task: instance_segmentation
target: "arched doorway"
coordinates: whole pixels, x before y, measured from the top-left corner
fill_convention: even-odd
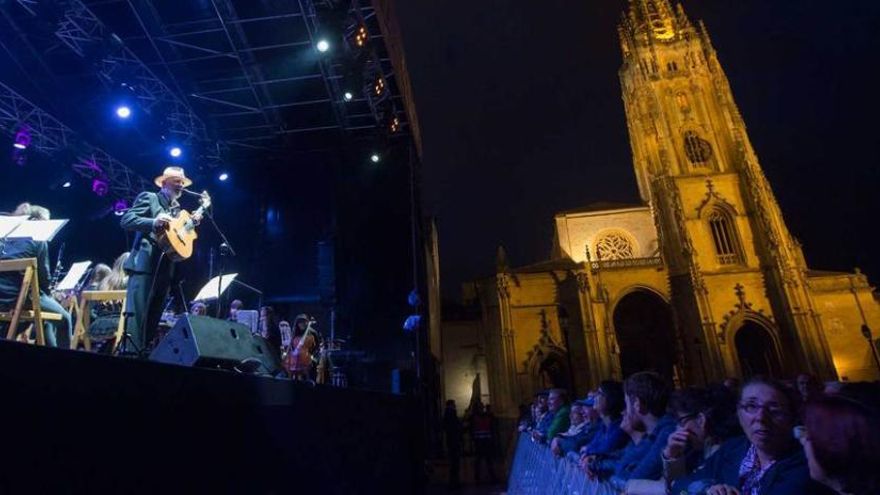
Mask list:
[[[620,362],[623,379],[638,371],[656,371],[672,383],[673,379],[673,369],[676,359],[674,324],[671,309],[668,304],[653,292],[639,289],[625,295],[614,308],[613,322],[620,352]]]
[[[538,384],[540,389],[560,388],[571,390],[570,374],[565,357],[557,353],[550,353],[541,361],[538,367]]]
[[[757,375],[763,375],[773,377],[778,377],[782,375],[782,365],[773,338],[767,329],[754,321],[746,321],[736,332],[734,342],[742,374],[745,378]]]

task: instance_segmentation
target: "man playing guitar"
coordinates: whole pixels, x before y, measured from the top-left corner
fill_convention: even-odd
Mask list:
[[[127,330],[134,348],[126,352],[144,352],[146,343],[156,330],[170,289],[174,272],[174,260],[165,255],[159,245],[161,237],[181,211],[178,201],[184,191],[192,182],[180,167],[167,167],[162,175],[155,178],[154,183],[161,188],[158,192],[140,192],[133,204],[122,216],[120,224],[123,229],[136,233],[130,256],[123,267],[129,275],[125,313],[127,317]],[[201,212],[192,215],[195,222],[200,220]]]

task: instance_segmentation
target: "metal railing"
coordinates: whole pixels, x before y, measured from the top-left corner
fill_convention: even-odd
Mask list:
[[[598,494],[603,485],[589,480],[578,464],[575,454],[570,454],[566,457],[559,458],[552,454],[546,445],[533,442],[528,435],[519,435],[508,481],[508,487],[507,494],[512,495],[542,495],[546,494],[591,495]]]

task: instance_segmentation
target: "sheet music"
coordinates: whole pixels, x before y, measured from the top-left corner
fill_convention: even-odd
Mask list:
[[[198,301],[208,301],[218,299],[220,295],[224,292],[237,276],[237,273],[231,273],[222,275],[222,286],[220,286],[221,280],[221,276],[214,277],[201,289],[193,300],[193,302]]]
[[[79,282],[87,272],[92,263],[90,261],[74,262],[65,276],[56,287],[56,291],[69,291],[74,290]]]
[[[68,221],[67,219],[60,219],[58,220],[28,220],[23,222],[8,235],[9,239],[24,238],[31,239],[35,241],[40,241],[51,242],[55,236]]]
[[[20,224],[27,220],[27,216],[0,216],[0,239],[7,237],[10,233],[16,229]]]
[[[258,311],[254,310],[243,310],[239,309],[237,313],[236,320],[237,322],[246,326],[250,328],[251,333],[258,334],[258,329],[259,315]]]

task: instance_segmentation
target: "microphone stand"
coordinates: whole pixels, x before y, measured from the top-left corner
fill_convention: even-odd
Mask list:
[[[214,219],[212,214],[206,210],[205,213],[205,217],[209,219],[215,230],[220,237],[222,242],[219,247],[220,260],[219,263],[218,296],[218,306],[215,313],[219,320],[224,301],[224,295],[220,290],[222,287],[222,281],[225,269],[225,261],[227,257],[235,257],[236,255],[235,251],[232,247],[227,238]]]

